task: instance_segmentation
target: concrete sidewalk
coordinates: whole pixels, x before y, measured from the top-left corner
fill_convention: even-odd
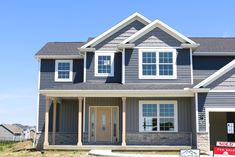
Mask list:
[[[100,156],[118,157],[179,157],[179,155],[164,155],[160,154],[162,155],[154,154],[136,154],[124,153],[112,152],[112,150],[91,150],[89,153],[89,155]],[[208,157],[213,156],[213,154],[212,156],[213,152],[210,152],[210,155],[200,155],[200,157]]]

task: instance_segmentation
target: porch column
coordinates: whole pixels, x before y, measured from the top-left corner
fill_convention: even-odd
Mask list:
[[[122,146],[126,146],[126,97],[122,97]]]
[[[79,101],[78,106],[78,141],[77,145],[80,146],[82,146],[82,102],[83,98],[81,97],[79,97],[78,100]]]
[[[45,113],[45,123],[44,138],[44,147],[49,146],[48,137],[49,123],[49,111],[50,97],[46,96],[46,102],[45,106],[46,104],[45,108],[46,106]]]
[[[52,140],[52,144],[55,145],[55,140],[56,126],[56,118],[57,104],[57,100],[55,97],[53,100],[53,129]]]

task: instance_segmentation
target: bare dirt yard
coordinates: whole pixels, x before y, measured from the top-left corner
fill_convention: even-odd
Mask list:
[[[18,143],[12,142],[0,142],[0,157],[90,157],[92,156],[88,155],[88,152],[82,151],[41,151],[37,151],[33,149],[32,148],[32,142],[30,141],[25,141],[23,142],[16,142]]]

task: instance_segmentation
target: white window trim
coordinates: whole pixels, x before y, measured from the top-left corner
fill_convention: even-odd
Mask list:
[[[139,101],[139,132],[178,132],[178,104],[176,100],[169,100],[171,101],[165,100],[158,101],[154,100],[149,100],[151,101]],[[141,125],[143,122],[142,114],[142,110],[143,104],[157,104],[157,115],[158,113],[157,117],[158,121],[157,127],[159,129],[156,131],[144,131],[142,126]],[[174,131],[160,131],[160,118],[159,114],[160,116],[159,104],[174,104]]]
[[[139,79],[177,79],[177,73],[176,56],[177,54],[176,49],[169,49],[163,48],[165,49],[139,49],[138,55],[139,71]],[[157,75],[155,76],[149,76],[143,75],[142,66],[142,53],[145,52],[156,52],[156,57]],[[160,76],[159,73],[159,52],[172,52],[173,54],[173,75],[171,76]]]
[[[104,77],[108,77],[106,76],[113,77],[114,75],[114,52],[97,52],[99,53],[95,53],[95,66],[94,64],[95,68],[94,66],[95,72],[95,76]],[[98,73],[98,56],[111,56],[111,73]]]
[[[56,60],[55,63],[55,82],[72,82],[73,80],[73,60]],[[58,64],[61,63],[69,63],[70,65],[70,69],[69,78],[68,79],[64,79],[58,78]]]

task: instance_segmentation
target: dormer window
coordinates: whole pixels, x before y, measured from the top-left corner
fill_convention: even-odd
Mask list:
[[[139,78],[142,79],[175,79],[177,78],[176,63],[176,50],[174,49],[140,49],[139,52]]]
[[[72,82],[73,68],[73,61],[71,60],[56,60],[55,65],[55,81],[58,82]]]
[[[96,53],[95,54],[95,76],[113,76],[114,74],[114,62],[113,64],[114,57],[114,53],[109,52],[111,53],[106,52],[108,53],[102,53],[98,52]]]

